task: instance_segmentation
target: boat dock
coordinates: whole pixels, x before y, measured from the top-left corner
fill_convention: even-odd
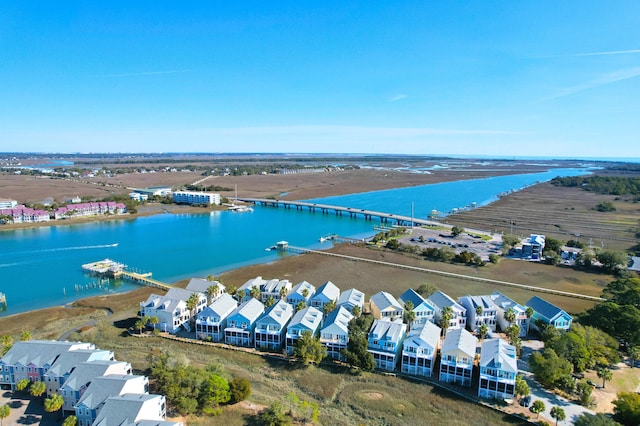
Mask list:
[[[7,304],[6,297],[4,293],[0,292],[0,311],[5,311],[7,308]]]
[[[152,272],[142,273],[129,271],[127,265],[108,259],[103,260],[82,265],[83,272],[84,271],[91,274],[110,278],[121,279],[152,287],[168,290],[174,286],[172,286],[152,278]]]

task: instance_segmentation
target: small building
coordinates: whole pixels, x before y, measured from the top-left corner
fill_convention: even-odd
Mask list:
[[[516,356],[516,348],[502,339],[489,339],[482,342],[480,362],[480,374],[478,396],[483,398],[502,399],[509,399],[514,397],[515,391],[515,380],[518,370]]]
[[[410,330],[403,344],[401,367],[402,372],[408,374],[425,377],[431,377],[434,363],[440,341],[441,329],[431,322],[427,321],[426,322],[417,324],[416,327]]]
[[[255,341],[255,348],[273,351],[279,351],[283,346],[286,327],[293,315],[293,307],[281,299],[273,305],[256,321],[254,341]]]
[[[324,313],[324,308],[326,304],[333,302],[337,302],[340,295],[340,291],[338,287],[330,281],[328,281],[319,287],[311,298],[309,302],[310,306],[315,307]]]
[[[543,257],[543,252],[545,245],[545,236],[543,235],[531,234],[529,238],[524,242],[522,244],[522,257],[534,260],[541,260]]]
[[[229,294],[224,293],[213,301],[214,302],[198,314],[196,320],[196,337],[201,340],[210,339],[215,342],[219,342],[224,340],[224,331],[227,325],[227,319],[229,315],[234,312],[238,305],[235,299]]]
[[[511,325],[505,318],[505,314],[509,309],[513,310],[516,318],[515,323],[520,327],[520,337],[524,337],[528,334],[529,328],[529,318],[526,313],[526,308],[496,290],[495,292],[490,295],[497,308],[497,315],[496,317],[497,323],[501,330],[504,330]]]
[[[343,307],[349,311],[349,312],[353,312],[353,309],[357,306],[360,310],[361,314],[364,309],[365,297],[364,293],[354,288],[341,292],[336,305],[339,307]]]
[[[239,306],[227,319],[227,327],[224,331],[225,335],[225,343],[237,346],[248,347],[252,347],[254,334],[255,324],[259,317],[264,313],[265,307],[258,299],[251,298]]]
[[[354,317],[345,307],[340,306],[328,314],[324,322],[323,327],[320,332],[320,341],[327,349],[327,356],[333,359],[344,361],[341,351],[346,348],[349,338],[349,332],[348,327],[349,323]]]
[[[439,380],[444,382],[455,383],[465,386],[471,386],[472,371],[475,357],[478,339],[470,333],[465,328],[458,328],[447,332],[444,341],[441,352]]]
[[[220,201],[221,199],[220,194],[216,193],[206,192],[184,191],[177,191],[173,192],[172,196],[174,203],[178,204],[201,205],[220,205]]]
[[[372,316],[376,319],[387,319],[392,321],[397,318],[402,320],[404,313],[404,308],[391,294],[381,291],[370,297],[370,307]]]
[[[10,209],[16,207],[17,207],[18,203],[17,200],[7,199],[0,198],[0,209]]]
[[[458,303],[466,309],[467,315],[467,325],[471,331],[478,332],[483,323],[491,333],[496,331],[497,315],[497,307],[491,297],[487,295],[475,296],[467,295],[462,297],[458,298]]]
[[[141,194],[149,196],[166,196],[171,195],[172,191],[171,187],[161,186],[154,186],[156,187],[142,188],[133,188],[134,191]]]
[[[286,302],[289,303],[295,307],[299,302],[304,302],[306,306],[309,306],[309,301],[315,292],[315,286],[314,286],[306,281],[302,281],[294,286],[291,291],[286,297]]]
[[[139,426],[183,426],[183,422],[170,421],[166,421],[166,399],[164,395],[144,394],[123,394],[125,395],[113,396],[108,398],[92,426],[112,426],[116,425]]]
[[[543,323],[551,325],[560,330],[569,330],[572,322],[572,316],[568,314],[563,310],[556,306],[534,295],[525,305],[532,308],[534,312],[530,320],[530,326],[538,329],[537,324],[538,320]]]
[[[413,309],[411,310],[415,316],[414,323],[418,323],[422,324],[429,321],[433,323],[436,309],[429,301],[425,299],[413,289],[408,289],[399,297],[399,301],[406,309],[407,302],[411,302]],[[412,324],[409,325],[411,328]]]
[[[442,310],[446,307],[450,307],[452,311],[452,317],[447,330],[452,330],[466,327],[467,319],[467,310],[453,299],[441,291],[437,291],[427,298],[427,299],[436,310],[434,317],[436,322],[439,324],[442,318]]]
[[[376,319],[373,323],[368,335],[368,352],[372,353],[376,368],[387,371],[395,371],[405,335],[406,331],[406,325],[400,321],[394,322],[384,319]]]
[[[291,355],[296,341],[297,341],[304,331],[308,331],[315,336],[319,329],[324,315],[317,309],[313,307],[307,307],[296,312],[287,328],[286,335],[286,349],[288,354]]]

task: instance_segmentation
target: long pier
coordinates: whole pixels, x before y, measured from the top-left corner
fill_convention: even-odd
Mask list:
[[[324,214],[334,214],[338,216],[347,215],[353,218],[362,217],[366,220],[373,220],[373,218],[379,218],[381,223],[387,223],[394,224],[398,226],[449,226],[435,221],[388,213],[363,209],[300,201],[293,201],[273,199],[249,198],[240,198],[239,196],[238,200],[256,205],[260,205],[274,207],[282,207],[286,209],[292,209],[301,210],[306,209],[312,212],[318,211]]]
[[[82,265],[84,271],[95,275],[125,280],[151,287],[167,290],[171,289],[173,286],[151,278],[152,274],[151,272],[143,273],[128,271],[126,265],[109,259],[103,259],[105,260]]]

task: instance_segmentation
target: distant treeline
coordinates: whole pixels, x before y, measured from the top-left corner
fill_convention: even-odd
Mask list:
[[[588,191],[600,194],[619,195],[625,195],[640,196],[640,178],[624,177],[587,176],[574,176],[572,177],[557,177],[551,180],[552,184],[557,186],[572,187],[578,187]]]
[[[196,185],[190,184],[185,186],[186,189],[190,191],[197,191],[216,192],[229,191],[233,191],[233,188],[231,188],[215,185],[206,186],[202,185]]]

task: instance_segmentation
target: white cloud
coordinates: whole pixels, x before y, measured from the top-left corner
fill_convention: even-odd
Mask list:
[[[162,75],[170,74],[185,73],[190,71],[188,70],[162,70],[160,71],[150,71],[138,72],[128,73],[110,74],[106,74],[98,75],[98,77],[134,77],[139,76]]]
[[[388,102],[392,103],[404,99],[408,97],[408,95],[404,94],[396,94],[398,95],[391,96],[388,100]]]
[[[609,51],[598,52],[586,53],[576,54],[572,56],[592,56],[613,55],[636,54],[640,53],[640,49],[635,49],[631,50]]]
[[[640,76],[640,67],[635,67],[633,68],[623,69],[601,75],[592,80],[580,85],[569,87],[562,90],[558,93],[545,99],[550,100],[555,99],[573,94],[579,92],[595,88],[617,82],[634,78]]]

